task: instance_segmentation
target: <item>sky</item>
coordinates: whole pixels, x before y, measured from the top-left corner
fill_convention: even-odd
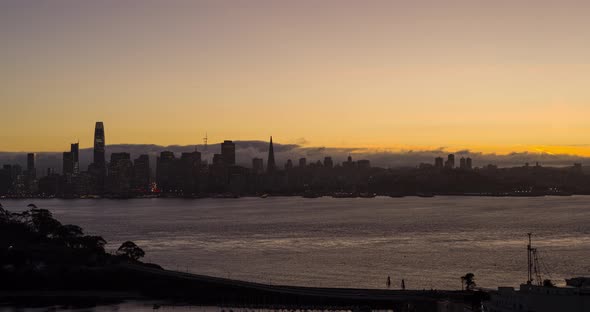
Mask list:
[[[108,144],[133,144],[184,145],[201,143],[206,132],[210,142],[233,140],[267,140],[271,134],[276,142],[305,146],[356,147],[382,151],[433,150],[468,150],[487,153],[531,152],[590,156],[590,93],[588,89],[590,78],[590,1],[421,1],[346,1],[215,0],[209,1],[151,0],[53,1],[0,0],[0,151],[63,151],[79,139],[81,147],[91,147],[94,121],[104,121]]]

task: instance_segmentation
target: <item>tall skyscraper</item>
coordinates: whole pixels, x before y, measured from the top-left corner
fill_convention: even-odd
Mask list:
[[[472,160],[469,156],[466,160],[466,169],[471,170],[472,168]]]
[[[63,152],[62,161],[62,173],[65,177],[65,175],[70,175],[74,173],[73,170],[74,170],[73,165],[73,156],[71,152]]]
[[[276,170],[276,166],[274,152],[272,137],[271,135],[270,140],[268,156],[267,167],[267,172],[273,172]]]
[[[105,166],[105,135],[103,122],[96,122],[94,136],[94,163],[96,166],[103,167]]]
[[[79,174],[80,170],[79,165],[79,143],[72,143],[70,152],[72,153],[72,159],[73,165],[72,163],[73,169],[73,174]]]
[[[221,152],[222,158],[225,164],[228,165],[235,165],[235,158],[236,160],[235,153],[235,143],[234,143],[230,140],[225,140],[221,145]]]
[[[27,173],[30,178],[36,178],[35,158],[35,154],[33,153],[28,153],[27,156]]]

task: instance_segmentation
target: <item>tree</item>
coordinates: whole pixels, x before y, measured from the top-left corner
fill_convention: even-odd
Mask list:
[[[472,273],[467,273],[467,274],[461,277],[462,282],[465,286],[465,290],[472,290],[476,285],[474,278],[474,274]]]
[[[119,247],[116,253],[119,255],[125,256],[130,259],[136,261],[140,258],[144,257],[145,256],[145,252],[139,247],[134,243],[130,241],[126,241]]]
[[[35,231],[42,235],[46,237],[49,236],[54,236],[58,230],[58,229],[62,227],[61,223],[57,220],[53,218],[52,214],[49,210],[45,209],[40,209],[34,208],[30,210],[31,215],[31,219],[32,225]]]

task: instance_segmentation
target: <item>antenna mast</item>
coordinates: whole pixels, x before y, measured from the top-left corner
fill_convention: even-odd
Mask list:
[[[206,131],[206,134],[204,138],[203,137],[204,147],[204,151],[207,151],[208,147],[208,136]]]
[[[542,278],[540,263],[538,254],[537,249],[532,247],[532,238],[531,240],[532,233],[527,233],[528,235],[527,255],[528,271],[528,277],[527,284],[532,284],[536,279],[538,287],[543,285],[543,276]]]
[[[531,246],[531,235],[533,235],[533,233],[527,233],[529,237],[529,243],[526,248],[527,252],[527,264],[529,272],[528,278],[526,282],[526,283],[530,285],[533,281],[533,256],[532,258],[533,253],[533,249]]]

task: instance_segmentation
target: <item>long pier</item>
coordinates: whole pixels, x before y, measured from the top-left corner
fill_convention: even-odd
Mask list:
[[[308,287],[272,285],[207,276],[181,272],[157,269],[134,265],[125,267],[122,272],[126,279],[141,281],[138,287],[145,293],[152,297],[180,300],[196,304],[251,306],[280,307],[296,306],[325,309],[330,308],[359,307],[370,309],[393,309],[397,311],[436,311],[436,307],[442,303],[470,306],[475,308],[479,306],[486,293],[474,291],[450,291],[396,290],[337,288]]]

